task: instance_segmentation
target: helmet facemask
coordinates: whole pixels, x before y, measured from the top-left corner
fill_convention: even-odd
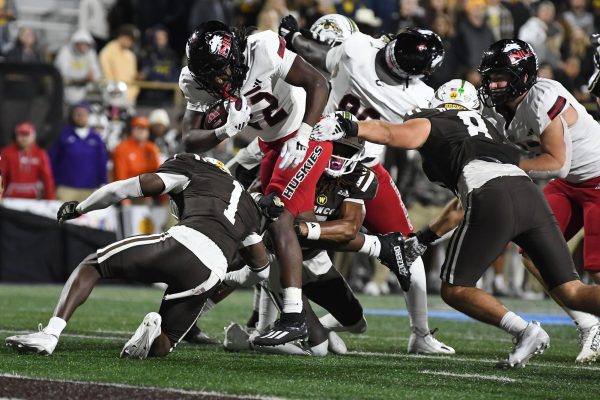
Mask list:
[[[325,170],[326,175],[333,178],[337,178],[352,173],[364,155],[364,147],[363,142],[355,139],[341,139],[333,143],[333,152],[331,157]]]
[[[515,72],[507,68],[500,69],[490,69],[481,71],[482,82],[478,92],[481,102],[488,107],[494,107],[502,105],[515,99],[527,91],[532,86],[525,83],[530,80],[527,74],[522,77],[518,76]],[[493,74],[502,74],[507,76],[508,84],[502,88],[491,89],[492,77]]]

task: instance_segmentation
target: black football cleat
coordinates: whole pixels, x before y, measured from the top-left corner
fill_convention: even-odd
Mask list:
[[[390,233],[383,235],[377,235],[380,241],[381,245],[379,260],[394,273],[400,284],[401,288],[405,291],[409,290],[411,282],[411,274],[406,262],[404,250],[404,239],[402,235],[398,233]]]
[[[308,329],[304,313],[299,314],[282,314],[281,318],[275,322],[273,328],[261,335],[254,338],[253,341],[253,345],[260,346],[275,346],[294,341],[303,340],[308,337]]]

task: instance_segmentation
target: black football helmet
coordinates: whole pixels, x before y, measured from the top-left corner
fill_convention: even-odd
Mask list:
[[[395,76],[402,79],[406,79],[410,76],[415,77],[421,77],[431,74],[442,63],[445,52],[442,41],[437,34],[429,30],[414,28],[408,28],[400,33],[384,47],[384,53],[385,64],[390,72]]]
[[[483,53],[482,59],[478,70],[482,77],[482,83],[479,89],[479,96],[483,104],[489,107],[499,106],[512,100],[523,94],[533,86],[537,80],[538,62],[537,56],[532,48],[527,42],[516,39],[503,39],[492,44],[488,50]],[[490,90],[491,76],[493,73],[506,73],[511,77],[507,87],[499,89]]]
[[[245,63],[243,52],[246,44],[244,37],[220,21],[208,21],[199,25],[189,38],[186,45],[186,53],[189,70],[200,88],[208,92],[215,97],[223,99],[237,97],[246,75],[248,68]],[[229,77],[223,80],[223,84],[217,84],[215,77]]]

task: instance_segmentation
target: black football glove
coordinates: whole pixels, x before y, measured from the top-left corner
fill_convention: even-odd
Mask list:
[[[261,210],[263,215],[270,221],[276,221],[283,212],[285,208],[284,204],[280,198],[274,193],[264,196],[259,193],[253,193],[252,196],[258,205]]]
[[[59,209],[57,213],[57,219],[59,223],[65,222],[65,221],[76,218],[83,215],[77,211],[76,208],[80,203],[77,201],[70,201],[62,204]]]
[[[279,25],[278,32],[280,36],[284,37],[286,44],[291,46],[292,42],[293,35],[298,32],[299,32],[299,28],[298,23],[295,17],[291,15],[286,15],[281,21]]]
[[[410,264],[407,263],[404,245],[405,241],[404,237],[399,233],[388,233],[390,234],[379,235],[375,235],[379,238],[381,246],[379,259],[383,265],[384,265],[392,271],[398,280],[401,287],[404,291],[410,290],[411,280]]]

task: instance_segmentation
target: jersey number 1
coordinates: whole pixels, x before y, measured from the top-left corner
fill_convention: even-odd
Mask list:
[[[224,210],[224,216],[230,221],[232,225],[235,225],[235,217],[237,210],[240,198],[244,189],[238,181],[233,181],[234,188],[231,195],[229,202],[229,206]]]

